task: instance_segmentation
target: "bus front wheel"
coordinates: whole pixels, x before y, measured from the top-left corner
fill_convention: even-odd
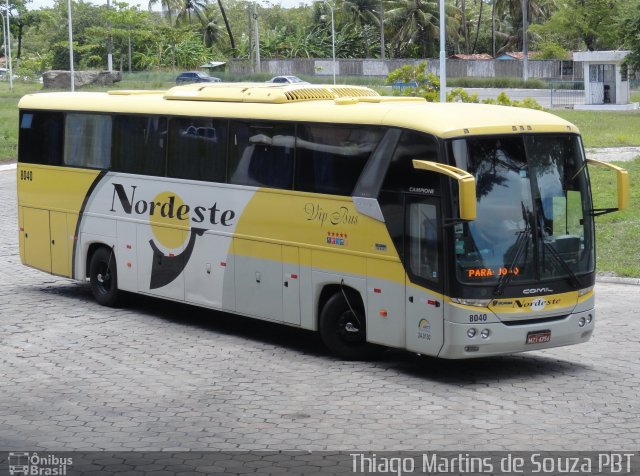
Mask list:
[[[92,254],[90,261],[89,272],[90,282],[92,293],[97,302],[102,305],[112,307],[117,306],[120,295],[117,285],[117,272],[115,256],[112,249],[101,247]]]
[[[349,296],[349,303],[342,293],[335,293],[326,303],[321,312],[319,322],[319,328],[322,339],[327,348],[336,355],[346,360],[366,360],[375,356],[379,348],[372,344],[366,342],[366,316],[360,299],[354,296]]]

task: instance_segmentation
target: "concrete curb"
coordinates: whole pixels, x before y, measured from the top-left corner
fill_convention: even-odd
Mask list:
[[[609,283],[614,284],[635,285],[640,285],[640,278],[631,278],[611,276],[596,276],[596,283]]]
[[[10,164],[0,165],[0,172],[3,171],[10,170],[14,170],[17,168],[17,164],[15,163]]]

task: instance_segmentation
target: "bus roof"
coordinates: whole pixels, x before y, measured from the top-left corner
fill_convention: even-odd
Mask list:
[[[201,83],[171,88],[167,91],[133,91],[119,90],[108,92],[69,93],[65,92],[29,94],[20,99],[19,108],[25,109],[192,116],[205,116],[261,120],[281,120],[334,123],[351,123],[402,127],[432,134],[444,138],[473,135],[560,132],[578,133],[577,127],[555,115],[531,109],[469,103],[429,103],[420,98],[381,96],[371,89],[357,86],[309,85],[291,85],[252,83],[213,83],[205,85]]]

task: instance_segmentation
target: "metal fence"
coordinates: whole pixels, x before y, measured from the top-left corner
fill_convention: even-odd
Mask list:
[[[427,72],[439,74],[439,59],[396,59],[390,60],[368,59],[339,59],[335,61],[336,74],[342,76],[362,76],[385,77],[392,71],[406,64],[416,65],[422,62],[427,62]],[[463,77],[509,77],[522,78],[524,65],[522,61],[510,60],[466,60],[448,59],[446,62],[447,76],[452,78]],[[330,59],[262,59],[260,70],[275,75],[284,75],[297,74],[315,76],[329,76],[333,74],[334,62]],[[583,68],[571,61],[547,60],[529,60],[528,65],[528,77],[546,80],[582,80]],[[254,65],[246,60],[233,59],[228,62],[229,71],[235,74],[246,74],[254,71]]]
[[[585,104],[585,100],[584,81],[550,81],[550,103],[551,107],[569,107],[575,105]]]

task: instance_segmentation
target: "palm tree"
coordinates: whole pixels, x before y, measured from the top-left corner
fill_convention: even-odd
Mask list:
[[[233,35],[230,26],[226,13],[221,0],[217,0],[218,6],[222,15],[229,38],[231,48],[235,50],[235,43]]]
[[[344,0],[342,4],[343,10],[346,12],[350,19],[350,24],[360,28],[368,24],[374,25],[379,23],[379,19],[375,12],[379,5],[379,0]]]
[[[202,0],[180,0],[178,5],[179,7],[176,18],[176,25],[183,23],[186,19],[190,25],[192,21],[191,12],[193,11],[196,16],[201,23],[205,23],[206,19],[204,12],[206,6],[206,2]]]
[[[170,26],[173,26],[172,16],[172,12],[178,10],[178,5],[177,0],[149,0],[148,7],[150,11],[159,1],[163,11],[166,15]]]
[[[502,37],[504,42],[497,52],[494,50],[494,56],[502,51],[506,51],[512,49],[521,50],[523,42],[523,0],[493,0],[492,11],[492,37],[494,44],[496,36]],[[557,0],[524,0],[528,8],[528,23],[542,23],[550,18],[557,9]],[[499,24],[498,29],[494,28],[497,20]]]
[[[386,17],[390,25],[394,28],[396,32],[392,39],[396,56],[403,50],[409,50],[413,46],[422,47],[422,55],[427,56],[428,44],[431,43],[432,49],[439,32],[439,13],[437,0],[391,0],[389,3],[390,8],[386,12]]]
[[[209,5],[205,8],[203,17],[201,19],[203,30],[203,41],[206,47],[210,47],[214,44],[220,41],[222,28],[219,26],[218,11]]]
[[[376,12],[376,8],[379,8],[379,0],[343,0],[342,7],[349,17],[349,23],[353,28],[353,30],[359,32],[364,42],[365,52],[365,56],[368,57],[369,49],[369,35],[366,35],[364,31],[365,27],[375,25],[380,26],[380,19]]]

